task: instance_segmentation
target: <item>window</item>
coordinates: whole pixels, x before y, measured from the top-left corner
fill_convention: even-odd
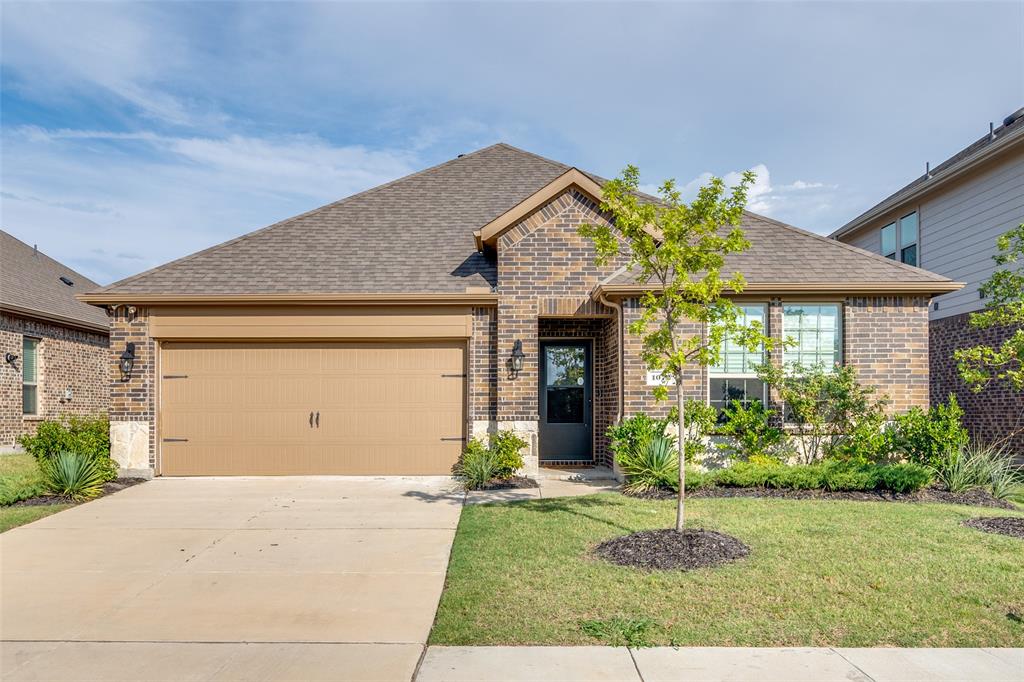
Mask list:
[[[22,352],[22,378],[23,414],[30,415],[36,415],[38,411],[38,339],[24,337]]]
[[[897,251],[896,228],[896,223],[892,223],[882,228],[881,233],[881,252],[884,256],[895,260]]]
[[[914,266],[918,266],[918,216],[916,211],[903,216],[898,222],[891,223],[881,228],[881,255]]]
[[[709,389],[709,403],[720,411],[718,415],[735,400],[747,407],[753,402],[765,402],[765,384],[756,376],[755,367],[764,361],[763,348],[754,352],[750,352],[727,337],[722,344],[718,364],[710,368]],[[765,326],[765,306],[761,304],[738,305],[741,323],[746,326],[755,321]]]
[[[783,354],[783,360],[786,365],[797,364],[808,367],[820,364],[828,369],[841,361],[841,327],[840,308],[839,304],[785,304],[783,314],[783,338],[792,339],[794,343],[786,347]]]
[[[917,256],[918,232],[918,217],[916,211],[900,218],[900,259],[903,263],[917,267],[918,260]]]

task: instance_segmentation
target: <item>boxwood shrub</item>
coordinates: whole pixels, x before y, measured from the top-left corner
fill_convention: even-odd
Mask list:
[[[764,487],[800,490],[858,491],[885,490],[900,493],[914,492],[932,483],[932,474],[926,467],[911,463],[884,465],[826,461],[820,463],[790,466],[754,464],[739,462],[728,468],[702,474],[688,473],[688,485],[695,488],[710,485],[733,487]]]

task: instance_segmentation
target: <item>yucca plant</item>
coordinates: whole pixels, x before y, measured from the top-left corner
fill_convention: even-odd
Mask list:
[[[107,478],[103,467],[97,459],[71,452],[62,452],[40,464],[46,488],[53,494],[77,501],[89,500],[99,496],[103,490],[103,486]]]
[[[455,469],[456,476],[461,482],[465,488],[471,490],[484,488],[497,474],[501,464],[499,451],[485,446],[479,439],[472,439],[468,443]]]
[[[673,489],[678,485],[679,477],[675,438],[669,435],[655,435],[620,453],[618,460],[621,469],[626,478],[625,491],[633,493],[642,493],[657,489]]]

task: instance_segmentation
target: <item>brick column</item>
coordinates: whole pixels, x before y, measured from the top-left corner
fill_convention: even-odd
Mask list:
[[[111,328],[109,362],[110,374],[110,422],[111,456],[118,464],[123,474],[132,475],[152,475],[155,468],[156,369],[155,364],[155,345],[149,334],[149,310],[139,307],[132,314],[128,307],[120,306],[111,320]],[[123,379],[119,368],[120,356],[129,342],[135,343],[135,365],[130,377]]]

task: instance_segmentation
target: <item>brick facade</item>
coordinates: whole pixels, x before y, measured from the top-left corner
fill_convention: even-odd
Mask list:
[[[932,404],[944,403],[950,394],[954,394],[965,413],[964,421],[973,438],[986,443],[1004,443],[1020,455],[1024,455],[1024,393],[1015,390],[1005,381],[993,382],[977,393],[966,386],[960,378],[953,358],[954,350],[982,344],[997,347],[1015,331],[1010,327],[996,327],[985,329],[977,329],[970,326],[969,313],[931,321],[929,335],[931,384],[930,391]]]
[[[34,432],[36,423],[44,419],[55,419],[65,415],[86,416],[96,415],[107,411],[109,398],[106,364],[108,351],[108,336],[104,333],[77,329],[45,321],[2,313],[0,317],[0,439],[0,448],[13,448],[19,435]],[[25,417],[22,413],[22,370],[23,340],[26,336],[38,339],[38,415]],[[1,361],[6,353],[17,355],[18,359],[13,364]]]
[[[155,343],[149,335],[149,311],[144,308],[133,309],[121,305],[111,318],[110,349],[107,358],[107,369],[110,387],[110,407],[109,412],[111,424],[112,454],[124,468],[141,469],[143,463],[147,462],[150,469],[155,468],[156,438],[156,362]],[[131,376],[123,381],[119,368],[119,359],[128,342],[134,342],[136,358]],[[144,427],[144,444],[135,444],[136,450],[131,467],[121,444],[128,439],[127,432]],[[139,447],[145,447],[146,452],[138,453]]]

